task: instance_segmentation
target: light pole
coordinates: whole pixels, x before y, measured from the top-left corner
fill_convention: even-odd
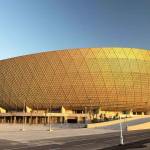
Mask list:
[[[26,110],[25,106],[26,108],[26,102],[24,100],[23,109],[23,118],[22,127],[21,131],[25,131],[24,125],[25,119],[25,115],[24,117],[25,113],[25,108]]]
[[[126,111],[125,124],[126,122],[126,132],[128,132],[128,113],[130,113],[130,109],[129,111]]]
[[[121,114],[119,118],[120,118],[120,145],[123,145],[124,144],[123,131],[122,127]]]
[[[90,123],[92,119],[92,115],[91,117],[92,113],[91,109],[92,107],[91,100],[92,99],[88,98],[89,102],[89,111]]]
[[[48,118],[49,116],[49,131],[48,129],[49,132],[53,131],[51,125],[51,104],[50,106],[50,112]]]
[[[87,116],[88,118],[87,111],[87,107],[85,105],[85,112],[84,112],[86,116],[85,117],[85,122],[86,126],[88,124],[87,120],[88,120]]]

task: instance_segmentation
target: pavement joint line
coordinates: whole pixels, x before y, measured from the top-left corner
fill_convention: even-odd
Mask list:
[[[48,150],[58,150],[63,148],[58,147],[60,148],[51,148]]]
[[[9,148],[2,149],[5,150],[15,150],[23,148],[31,148],[26,146],[21,146],[21,147]]]
[[[34,144],[31,143],[32,146],[41,146],[53,144],[62,145],[65,143],[57,142],[42,142],[44,143],[40,142],[42,143],[32,143]]]

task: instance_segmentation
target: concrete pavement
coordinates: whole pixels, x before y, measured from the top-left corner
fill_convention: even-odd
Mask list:
[[[97,129],[77,128],[55,128],[52,126],[53,131],[52,132],[48,132],[49,126],[39,125],[31,125],[33,126],[28,125],[24,125],[24,131],[19,130],[22,129],[22,125],[20,124],[15,125],[7,124],[1,124],[0,127],[0,139],[2,139],[14,141],[25,143],[32,140],[53,139],[51,138],[61,138],[77,136],[91,135],[96,134],[100,134],[116,132],[115,130],[111,130]]]
[[[49,125],[33,125],[11,124],[0,124],[0,150],[36,150],[79,150],[77,149],[86,150],[97,150],[101,149],[108,150],[133,150],[139,148],[141,150],[149,150],[150,148],[150,130],[138,131],[129,132],[123,131],[123,133],[125,141],[125,145],[120,147],[121,146],[118,146],[120,138],[120,132],[119,134],[120,129],[118,125],[105,127],[103,128],[95,128],[91,129],[83,128],[78,128],[83,126],[79,124],[77,125],[62,125],[58,125],[52,126],[53,131],[48,133]],[[130,122],[130,124],[142,123],[144,121],[144,122],[149,120],[139,120],[139,121]],[[21,131],[22,127],[26,130],[25,131]]]
[[[118,146],[119,142],[119,134],[118,132],[112,133],[99,134],[91,135],[80,136],[61,138],[57,138],[38,140],[32,140],[25,143],[8,140],[0,140],[0,149],[3,150],[50,150],[97,150],[137,150],[149,150],[150,148],[150,131],[148,130],[149,131],[136,132],[132,132],[124,134],[125,140],[125,145],[121,146]]]

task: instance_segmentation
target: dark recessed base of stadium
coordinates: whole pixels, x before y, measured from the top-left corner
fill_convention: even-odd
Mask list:
[[[87,118],[90,119],[99,118],[106,115],[113,117],[119,113],[130,114],[132,113],[137,114],[149,114],[150,108],[150,51],[148,50],[132,48],[83,48],[79,49],[69,49],[45,52],[12,58],[0,61],[0,122],[23,122],[23,115],[28,123],[48,122],[48,118],[52,117],[53,122],[78,122],[86,122]]]

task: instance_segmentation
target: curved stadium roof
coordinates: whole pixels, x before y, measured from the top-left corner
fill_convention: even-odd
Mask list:
[[[104,110],[127,110],[132,109],[136,111],[145,111],[149,109],[150,95],[150,51],[141,49],[129,48],[83,48],[79,49],[68,49],[60,51],[52,51],[18,57],[0,61],[0,106],[9,109],[22,108],[25,101],[29,107],[34,108],[47,109],[51,103],[52,106],[82,107],[87,106],[100,106]]]

